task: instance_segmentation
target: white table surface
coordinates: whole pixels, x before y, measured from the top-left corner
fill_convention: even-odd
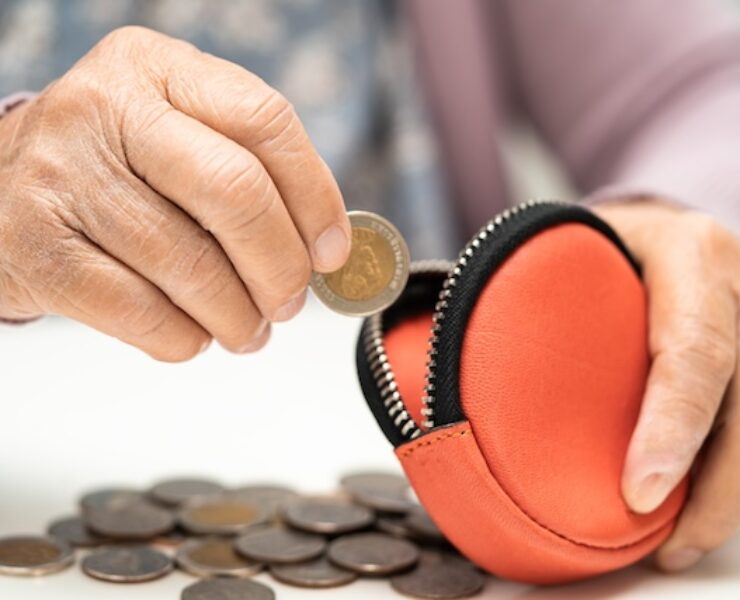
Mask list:
[[[234,485],[254,481],[279,481],[309,492],[329,491],[342,472],[365,468],[399,469],[392,453],[365,405],[356,380],[353,355],[359,321],[334,315],[313,302],[293,322],[275,327],[270,345],[258,355],[232,356],[215,346],[188,364],[159,364],[139,352],[80,325],[55,318],[24,326],[0,328],[0,534],[43,532],[51,519],[70,513],[80,492],[113,484],[146,486],[158,478],[181,474],[204,474]],[[644,565],[582,583],[554,588],[534,588],[490,579],[482,598],[652,598],[740,598],[740,539],[736,539],[691,572],[680,576],[663,576]],[[87,578],[75,567],[60,574],[36,579],[0,577],[0,600],[104,600],[111,599],[162,600],[179,598],[180,590],[195,579],[179,572],[155,582],[130,586],[101,583]],[[332,598],[363,600],[396,597],[384,581],[365,581],[328,591],[306,591],[277,584],[264,574],[257,578],[275,588],[279,599]]]

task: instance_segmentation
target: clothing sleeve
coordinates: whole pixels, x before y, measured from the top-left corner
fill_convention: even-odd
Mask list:
[[[10,111],[27,100],[32,99],[36,94],[32,92],[23,91],[15,93],[3,98],[0,98],[0,119]]]
[[[740,232],[740,24],[740,5],[729,0],[573,0],[566,2],[509,0],[503,4],[506,46],[511,55],[514,88],[527,113],[559,156],[580,192],[605,196],[627,190],[660,195],[713,213]]]

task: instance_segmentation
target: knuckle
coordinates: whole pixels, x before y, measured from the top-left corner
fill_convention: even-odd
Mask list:
[[[260,189],[266,187],[267,181],[266,172],[259,165],[256,160],[251,159],[247,154],[240,152],[222,152],[215,155],[209,162],[205,163],[205,170],[215,183],[218,195],[226,207],[230,208],[243,202],[246,195],[255,188]]]
[[[79,128],[82,123],[88,127],[96,121],[92,116],[109,103],[110,95],[102,78],[97,75],[94,69],[83,67],[76,67],[69,71],[44,94],[38,98],[42,109],[44,119],[52,122],[60,133],[71,128]]]
[[[259,139],[254,142],[259,145],[269,143],[273,150],[289,150],[296,139],[301,136],[303,129],[297,114],[292,104],[280,93],[270,88],[255,114],[256,121],[259,125]]]
[[[127,25],[112,30],[103,37],[98,43],[96,48],[102,50],[133,47],[142,44],[149,43],[161,35],[154,31],[145,27],[134,25]]]
[[[677,394],[672,399],[672,403],[663,410],[662,421],[665,425],[663,442],[667,445],[678,446],[675,450],[688,449],[694,452],[700,446],[715,417],[716,409],[716,403],[693,395]]]
[[[304,252],[302,256],[296,256],[295,258],[281,261],[277,270],[274,276],[274,284],[283,289],[283,300],[286,301],[292,298],[305,289],[309,282],[311,274],[311,264],[307,254]]]
[[[229,351],[236,352],[243,352],[245,348],[248,348],[258,341],[261,335],[263,335],[266,325],[259,313],[255,312],[253,321],[245,324],[239,329],[234,331],[232,335],[219,339],[220,344]]]
[[[729,379],[735,370],[736,349],[732,339],[728,332],[722,331],[710,322],[696,319],[687,319],[680,341],[674,349],[677,362],[677,367],[682,369],[699,370],[705,378],[716,378]]]
[[[210,237],[202,236],[189,251],[185,253],[173,267],[173,271],[186,289],[182,291],[187,295],[193,295],[202,301],[210,301],[219,295],[229,284],[232,280],[232,269],[228,261],[218,246]]]
[[[255,298],[260,304],[264,312],[271,313],[305,290],[310,280],[311,272],[311,263],[306,251],[291,251],[285,250],[277,260],[271,260],[264,271],[260,275],[259,279],[250,283],[250,288],[254,290]]]
[[[150,147],[150,141],[160,135],[165,121],[172,110],[171,106],[162,100],[153,100],[152,102],[132,104],[122,108],[120,118],[123,141],[128,156],[146,158],[142,156],[144,149]]]
[[[120,300],[117,306],[113,307],[114,314],[118,314],[128,333],[136,339],[147,339],[161,331],[171,317],[171,309],[163,299],[141,299],[133,294]]]
[[[236,234],[241,239],[248,240],[254,232],[269,226],[270,217],[274,214],[279,202],[279,198],[272,186],[268,175],[263,169],[250,165],[245,168],[236,168],[236,164],[222,169],[223,183],[223,199],[216,226],[224,232]]]

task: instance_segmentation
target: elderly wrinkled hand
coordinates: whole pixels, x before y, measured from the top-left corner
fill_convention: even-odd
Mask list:
[[[289,319],[301,309],[311,271],[333,271],[341,266],[349,253],[349,225],[336,181],[312,145],[292,106],[277,92],[245,69],[204,53],[186,43],[142,28],[128,27],[109,34],[74,67],[33,100],[12,111],[0,124],[0,318],[23,318],[54,312],[77,319],[139,348],[159,359],[173,361],[191,358],[215,338],[227,349],[239,352],[255,351],[267,341],[270,322]]]
[[[633,510],[646,513],[656,508],[697,460],[690,497],[673,534],[657,553],[657,564],[667,571],[684,570],[733,535],[740,524],[740,307],[740,240],[707,216],[658,202],[630,202],[602,206],[597,211],[615,227],[642,265],[649,298],[649,345],[653,361],[640,417],[627,454],[622,483],[624,497]]]

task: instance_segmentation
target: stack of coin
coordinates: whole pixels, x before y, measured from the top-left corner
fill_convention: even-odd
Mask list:
[[[81,570],[90,577],[113,583],[140,583],[163,577],[177,568],[201,579],[183,590],[181,600],[211,600],[227,597],[234,600],[270,599],[276,597],[271,588],[250,578],[264,571],[283,584],[308,588],[325,588],[347,585],[361,577],[388,578],[393,589],[404,595],[422,598],[461,598],[473,596],[484,587],[485,575],[453,550],[420,505],[411,496],[409,485],[403,477],[386,473],[354,473],[341,478],[339,491],[327,496],[305,496],[280,485],[250,485],[229,489],[206,479],[167,479],[144,491],[116,488],[93,491],[81,497],[78,514],[57,519],[49,525],[47,536],[0,538],[0,574],[40,576],[56,572],[73,564],[75,548],[81,555]]]

